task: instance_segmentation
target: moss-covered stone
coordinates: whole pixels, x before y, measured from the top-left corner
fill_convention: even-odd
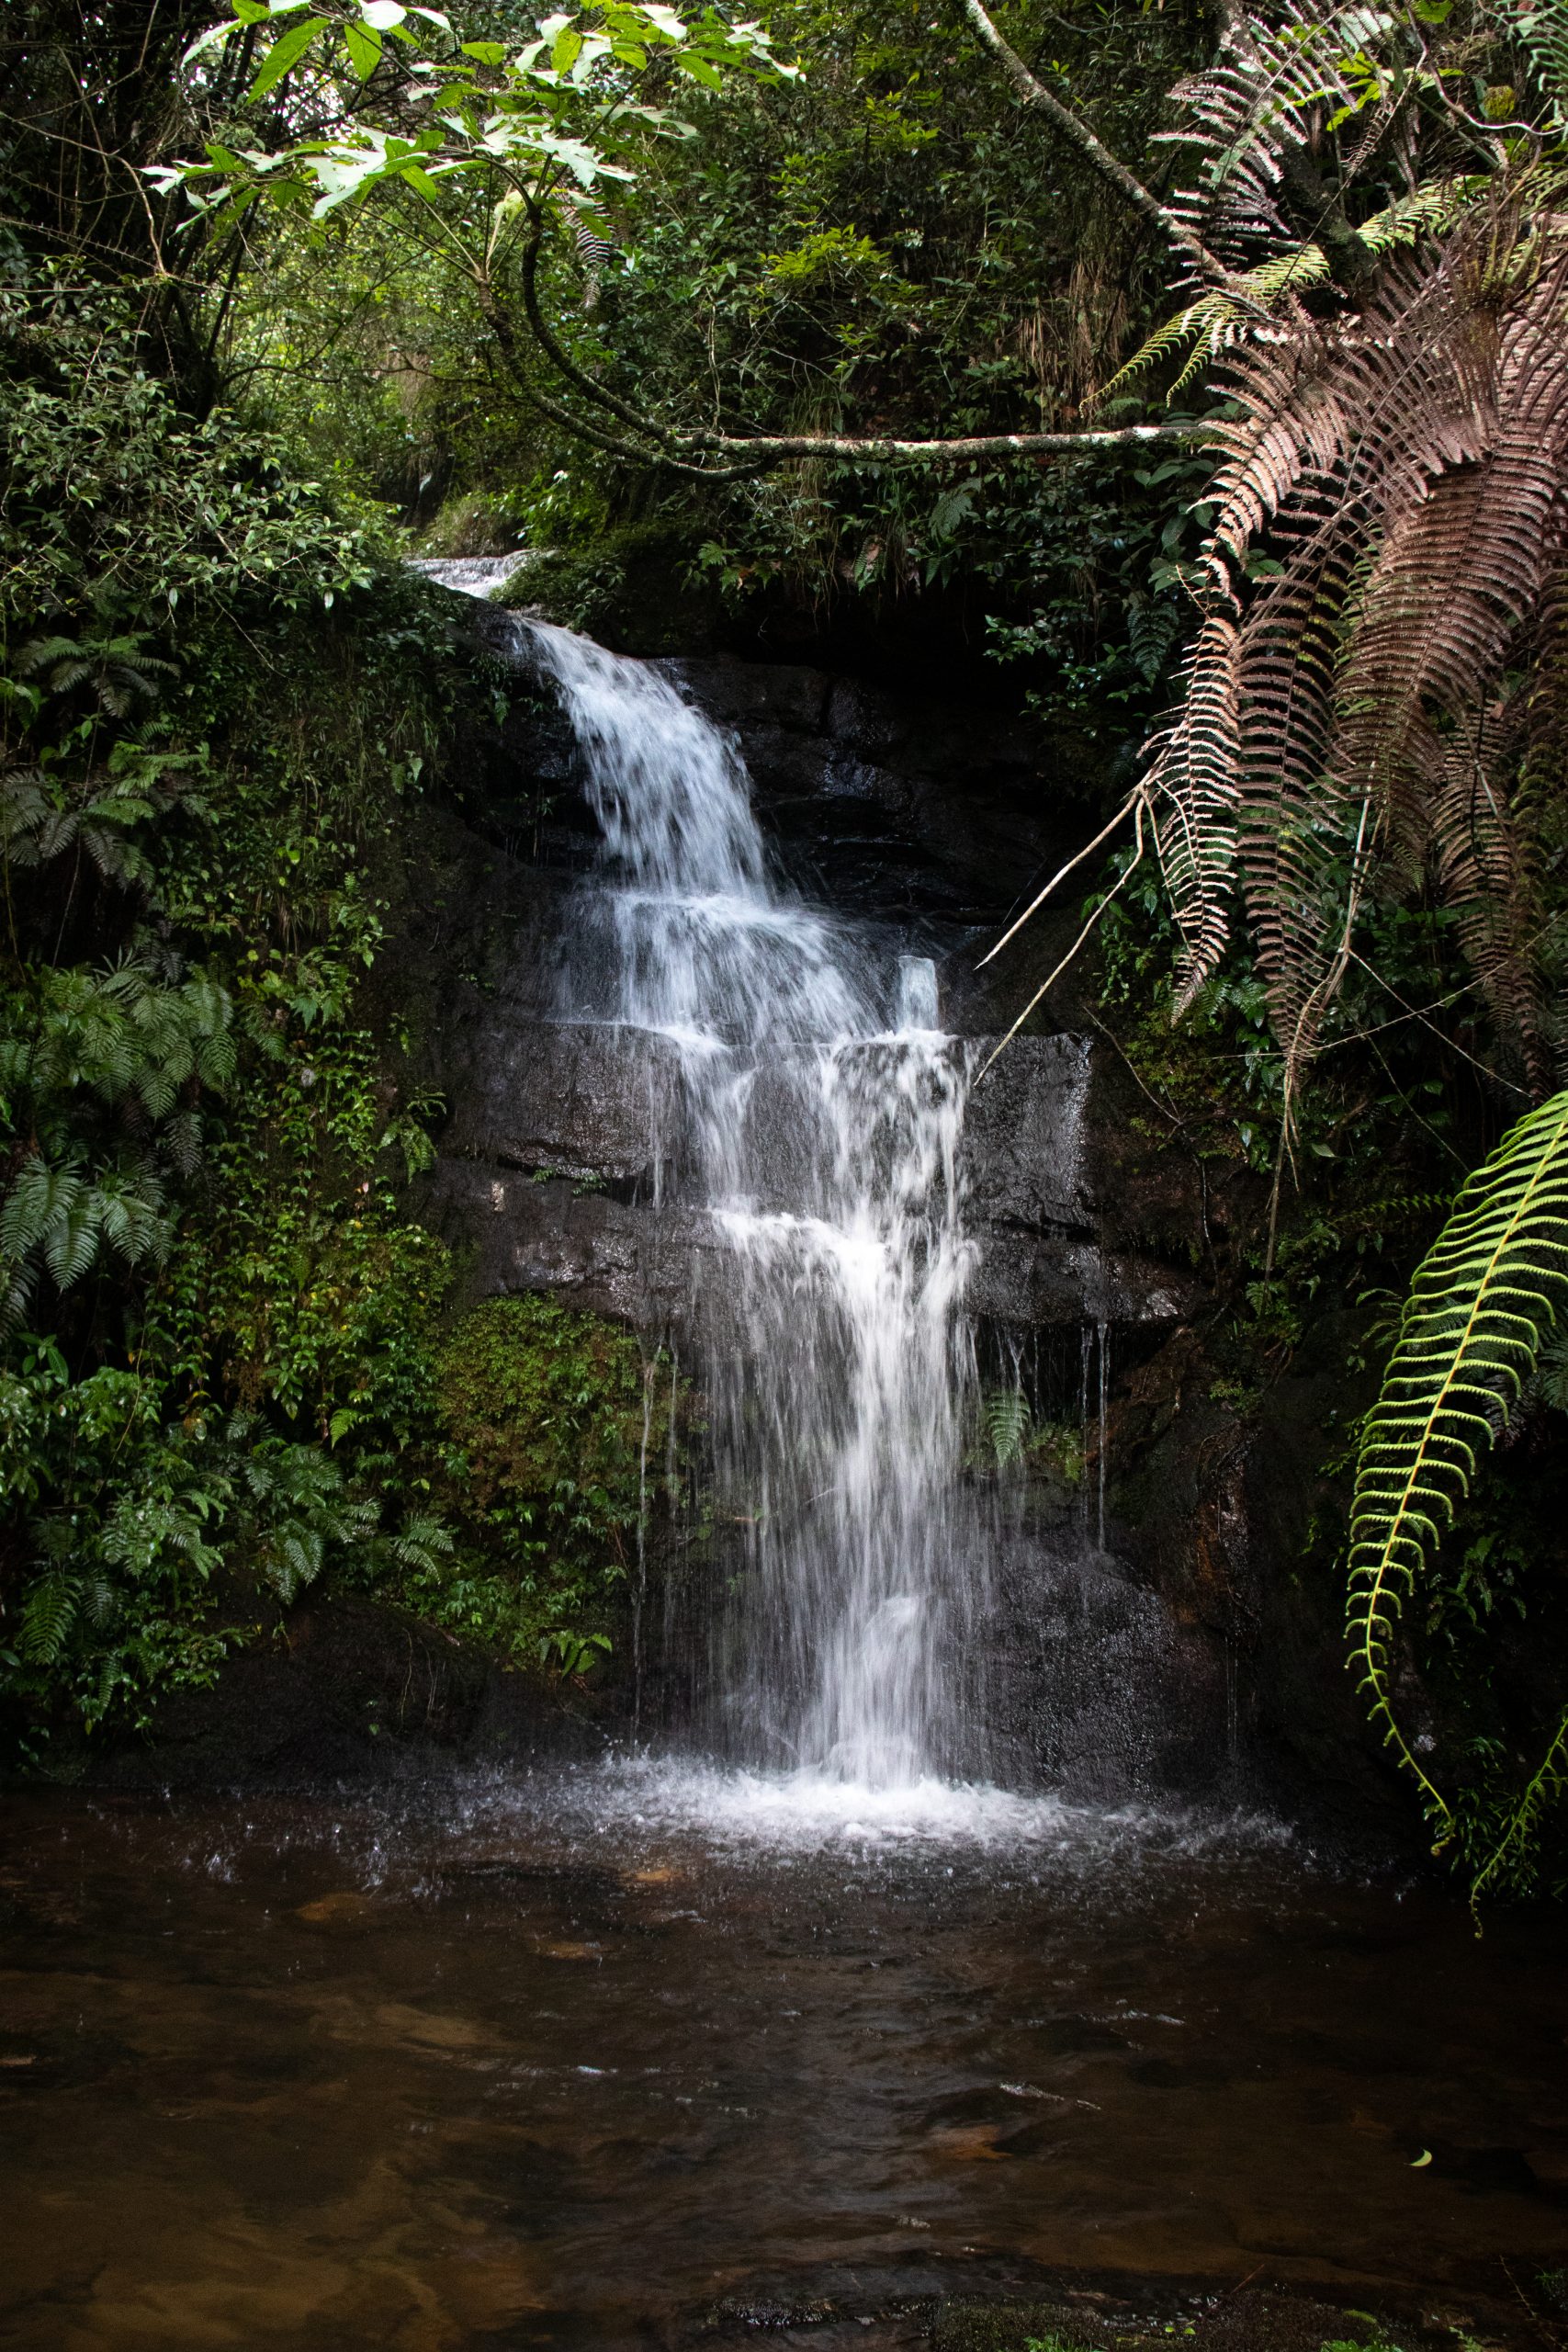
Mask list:
[[[464,1317],[438,1356],[435,1408],[470,1514],[532,1553],[541,1549],[574,1562],[620,1555],[622,1532],[636,1523],[641,1507],[643,1448],[660,1461],[670,1419],[667,1384],[653,1382],[645,1399],[645,1365],[633,1334],[594,1315],[567,1310],[539,1295],[486,1300]]]
[[[507,583],[499,600],[514,607],[536,610],[561,625],[591,634],[616,650],[645,658],[672,656],[700,650],[725,633],[726,613],[718,589],[702,577],[689,524],[656,519],[607,530],[584,548],[557,548],[534,550]]]

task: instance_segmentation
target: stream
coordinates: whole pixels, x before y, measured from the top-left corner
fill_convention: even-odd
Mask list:
[[[1269,1823],[927,1792],[828,1804],[696,1770],[624,1765],[571,1773],[463,1779],[379,1795],[112,1801],[43,1791],[17,1801],[3,1879],[0,2105],[10,2158],[0,2338],[19,2352],[124,2352],[124,2347],[581,2347],[581,2352],[739,2342],[916,2344],[931,2298],[1023,2290],[1047,2277],[1170,2318],[1250,2278],[1323,2285],[1351,2304],[1398,2290],[1457,2315],[1562,2259],[1568,2238],[1568,2102],[1560,1930],[1498,1918],[1479,1943],[1452,1897],[1337,1875]]]

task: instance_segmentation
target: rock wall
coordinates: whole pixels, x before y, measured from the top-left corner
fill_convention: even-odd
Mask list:
[[[1337,1593],[1299,1570],[1300,1529],[1321,1493],[1313,1371],[1282,1382],[1261,1416],[1244,1420],[1213,1402],[1201,1331],[1216,1306],[1206,1272],[1225,1212],[1195,1163],[1140,1133],[1140,1105],[1100,1032],[1090,984],[1080,972],[1049,1000],[1062,1025],[1036,1021],[981,1078],[971,1099],[965,1148],[980,1263],[972,1295],[984,1352],[999,1362],[1051,1341],[1069,1390],[1081,1332],[1098,1333],[1110,1364],[1104,1420],[1089,1400],[1087,1482],[1076,1498],[1046,1487],[1016,1503],[1003,1557],[995,1679],[1016,1766],[1076,1787],[1280,1791],[1297,1810],[1319,1798],[1338,1822],[1382,1815],[1387,1790],[1338,1664]],[[613,1034],[549,1023],[551,951],[596,837],[576,786],[576,752],[551,699],[523,669],[504,727],[476,745],[462,818],[432,816],[423,835],[401,956],[404,1008],[451,1114],[420,1206],[461,1252],[470,1295],[538,1288],[659,1333],[681,1330],[703,1223],[681,1206],[678,1173],[649,1165],[650,1114],[671,1073]],[[1092,814],[1054,780],[1049,748],[1007,713],[883,690],[809,668],[709,656],[667,666],[701,707],[739,741],[775,854],[801,888],[937,962],[943,1024],[969,1039],[978,1066],[1062,950],[1081,892],[982,973],[978,961],[1021,903],[1092,831]],[[480,624],[504,638],[509,622],[480,608]]]

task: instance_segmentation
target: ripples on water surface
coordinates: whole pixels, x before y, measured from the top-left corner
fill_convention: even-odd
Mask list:
[[[141,1803],[41,1793],[14,1803],[5,1892],[0,2093],[11,2170],[0,2339],[32,2352],[130,2346],[607,2346],[696,2344],[713,2310],[832,2301],[862,2315],[943,2292],[998,2291],[1056,2273],[1327,2281],[1338,2291],[1501,2292],[1499,2260],[1560,2261],[1568,2232],[1568,2106],[1559,1931],[1499,1921],[1479,1945],[1451,1903],[1336,1876],[1266,1822],[1087,1808],[937,1784],[878,1794],[814,1781],[630,1765],[532,1778],[470,1777],[394,1794]]]

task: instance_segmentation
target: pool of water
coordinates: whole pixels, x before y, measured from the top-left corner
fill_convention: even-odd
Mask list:
[[[1317,2284],[1340,2296],[1500,2297],[1568,2248],[1568,2075],[1561,1928],[1499,1918],[1478,1943],[1460,1905],[1432,1891],[1357,1880],[1264,1820],[1091,1809],[934,1785],[896,1795],[643,1765],[525,1777],[466,1777],[389,1793],[145,1801],[38,1791],[12,1801],[0,1886],[0,2116],[9,2159],[0,2340],[28,2352],[123,2352],[123,2347],[603,2347],[680,2346],[829,2305],[850,2319],[1058,2278]]]

